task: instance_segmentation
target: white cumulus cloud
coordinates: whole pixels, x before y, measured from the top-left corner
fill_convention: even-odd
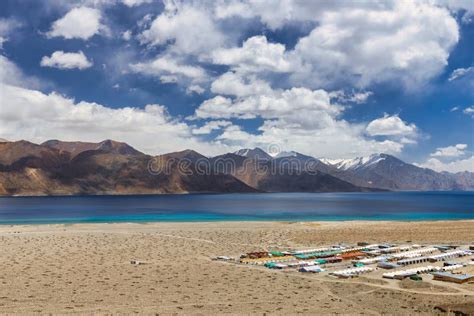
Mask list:
[[[191,93],[201,94],[205,92],[205,89],[199,85],[197,84],[193,84],[186,88],[187,95],[188,94],[193,94]]]
[[[122,1],[125,5],[129,7],[133,7],[138,6],[145,3],[150,3],[154,0],[122,0]]]
[[[50,37],[63,37],[67,39],[79,38],[85,41],[106,28],[101,23],[101,11],[98,9],[86,7],[76,7],[67,12],[64,16],[53,23],[51,29],[46,35]]]
[[[338,90],[330,93],[331,97],[335,99],[339,102],[345,103],[349,103],[362,104],[367,102],[369,98],[369,97],[373,95],[372,91],[350,92],[349,93],[342,90]]]
[[[165,2],[165,10],[153,20],[150,27],[141,33],[140,38],[142,43],[154,46],[160,46],[171,43],[168,48],[171,52],[179,54],[188,54],[195,55],[206,54],[216,48],[220,47],[226,40],[225,36],[213,21],[211,13],[204,7],[185,3],[173,2]]]
[[[169,115],[165,106],[157,104],[149,104],[142,108],[133,106],[117,108],[112,108],[93,102],[78,101],[59,94],[55,92],[45,93],[35,89],[24,87],[25,81],[24,76],[14,64],[6,58],[0,55],[0,91],[2,98],[9,101],[0,107],[0,136],[10,140],[18,140],[23,139],[39,143],[49,139],[60,139],[68,141],[80,140],[97,142],[106,139],[112,139],[126,142],[145,153],[156,154],[191,148],[212,155],[237,149],[217,142],[202,141],[192,133],[193,127]]]
[[[470,107],[465,108],[463,111],[464,114],[471,115],[474,119],[474,106],[470,106]]]
[[[444,147],[437,148],[435,152],[430,154],[431,157],[458,157],[464,155],[467,148],[467,144],[456,144],[456,145]]]
[[[121,37],[122,37],[123,40],[128,41],[130,40],[132,36],[132,32],[129,30],[123,32]]]
[[[233,72],[226,72],[214,80],[211,85],[211,91],[216,94],[231,95],[241,97],[253,95],[266,94],[271,94],[272,90],[268,82],[260,80],[253,76],[241,76],[240,74]]]
[[[430,158],[424,162],[416,165],[422,167],[429,168],[441,172],[441,171],[454,172],[452,173],[467,171],[474,172],[474,156],[468,150],[468,145],[463,143],[450,146],[437,148],[434,152],[430,154]]]
[[[90,67],[94,64],[90,61],[89,61],[82,51],[76,53],[60,51],[55,51],[50,57],[46,56],[43,57],[40,63],[41,66],[46,67],[51,67],[63,69],[72,69],[76,68],[82,70]]]
[[[258,94],[245,94],[239,93],[238,97],[227,97],[219,95],[205,101],[196,109],[193,119],[253,119],[258,118],[263,119],[263,124],[259,127],[257,133],[248,132],[240,126],[234,124],[226,126],[216,140],[231,146],[242,146],[249,147],[260,146],[264,148],[271,144],[278,144],[282,148],[287,148],[318,157],[347,158],[357,155],[366,155],[378,152],[397,154],[408,144],[413,142],[413,134],[407,139],[398,134],[396,138],[384,137],[380,141],[367,136],[365,124],[350,123],[341,118],[344,108],[331,102],[331,94],[323,90],[312,90],[304,88],[293,88],[285,90],[273,90]]]
[[[210,121],[206,123],[202,126],[198,128],[192,129],[192,133],[196,135],[201,135],[208,134],[215,130],[218,130],[224,127],[228,126],[232,124],[230,121],[222,120],[218,120],[216,121]]]
[[[157,77],[163,82],[179,82],[186,80],[193,82],[198,82],[206,79],[206,71],[202,68],[198,66],[183,64],[176,59],[170,56],[159,56],[159,57],[151,61],[133,64],[130,65],[131,70],[135,72]]]
[[[397,115],[389,116],[391,115],[384,115],[384,117],[376,119],[370,122],[367,126],[366,130],[369,135],[374,136],[415,136],[417,132],[417,128],[415,124],[409,124],[405,122]]]
[[[57,139],[59,134],[62,140],[100,141],[106,139],[112,139],[126,142],[149,154],[156,154],[191,148],[207,154],[214,154],[229,150],[226,147],[201,141],[193,136],[192,129],[186,124],[171,117],[164,106],[155,104],[148,105],[143,108],[133,107],[109,108],[99,104],[82,101],[78,102],[55,93],[46,94],[36,90],[32,90],[8,85],[4,85],[2,89],[2,96],[9,100],[8,106],[0,106],[0,135],[11,140],[25,139],[36,142],[42,142],[49,139]]]
[[[26,76],[23,73],[16,65],[3,55],[0,55],[0,102],[8,99],[3,99],[3,88],[7,85],[18,85],[31,88],[37,88],[45,82],[37,79],[37,78]]]
[[[464,76],[470,73],[474,72],[474,67],[469,67],[467,68],[458,68],[453,71],[449,77],[448,80],[451,81],[455,80]]]
[[[4,48],[3,47],[3,44],[8,41],[14,30],[21,26],[21,23],[15,19],[11,18],[0,18],[0,49]]]
[[[463,159],[456,160],[448,162],[443,162],[438,159],[434,158],[430,158],[425,162],[420,164],[416,164],[417,166],[432,169],[439,172],[445,171],[454,173],[467,171],[474,172],[474,155],[467,158]]]
[[[229,65],[233,66],[234,69],[245,72],[258,72],[263,71],[286,72],[290,71],[290,64],[285,55],[285,45],[278,43],[268,43],[266,36],[255,36],[246,40],[242,45],[242,47],[225,49],[220,49],[213,52],[212,57],[213,62],[217,64]]]
[[[305,66],[293,76],[294,82],[309,80],[320,87],[343,82],[360,87],[364,87],[381,82],[400,82],[409,90],[424,84],[442,72],[448,61],[449,54],[459,39],[459,32],[457,22],[446,9],[415,1],[398,1],[392,5],[382,9],[378,6],[324,12],[320,17],[319,23],[309,35],[299,40],[293,53]]]

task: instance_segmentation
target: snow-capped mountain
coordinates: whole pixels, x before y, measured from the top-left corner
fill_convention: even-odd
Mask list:
[[[340,170],[353,170],[361,168],[365,168],[378,163],[386,159],[388,155],[382,154],[373,154],[366,157],[359,157],[351,159],[321,159],[322,162],[326,164],[334,167]]]
[[[271,160],[272,158],[270,155],[260,148],[257,147],[253,149],[241,149],[235,152],[234,153],[234,154],[245,157],[254,159],[267,160]]]
[[[423,191],[430,190],[465,190],[473,187],[474,183],[469,183],[469,177],[464,183],[457,179],[455,175],[447,173],[439,173],[429,169],[421,168],[405,162],[393,156],[385,154],[374,154],[367,157],[361,157],[352,159],[330,160],[324,160],[334,168],[329,174],[359,186],[392,190],[404,190],[408,191],[417,190]]]
[[[292,151],[282,151],[272,157],[274,158],[279,158],[296,157],[302,154],[300,154],[296,152]]]
[[[458,175],[447,173],[439,173],[432,170],[418,167],[412,164],[407,163],[391,155],[380,153],[364,157],[359,157],[351,159],[319,159],[308,156],[292,151],[286,152],[282,152],[272,157],[258,147],[254,149],[243,149],[236,152],[236,154],[241,156],[268,160],[273,161],[279,166],[301,170],[307,170],[309,161],[311,168],[353,184],[360,187],[389,190],[423,191],[432,190],[472,190],[474,187],[474,177],[469,173],[467,175]]]
[[[474,190],[474,173],[466,172],[454,174],[446,172],[440,173],[404,162],[393,156],[385,154],[378,154],[363,158],[331,160],[325,159],[323,163],[318,159],[295,152],[282,153],[274,158],[260,148],[240,150],[234,154],[229,154],[208,158],[193,150],[188,150],[160,155],[160,160],[170,167],[169,174],[163,173],[154,178],[149,172],[149,163],[152,156],[146,155],[123,143],[107,140],[100,143],[67,142],[51,140],[39,145],[25,141],[11,142],[0,142],[0,195],[97,194],[105,191],[117,194],[143,194],[201,192],[353,192],[387,190],[421,191]],[[216,172],[205,174],[195,172],[183,173],[178,162],[183,159],[191,163],[191,170],[197,170],[197,163],[212,167]],[[31,177],[32,168],[39,177]]]

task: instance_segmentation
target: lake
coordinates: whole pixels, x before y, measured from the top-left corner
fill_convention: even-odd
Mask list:
[[[129,196],[82,196],[60,197],[0,197],[0,224],[71,223],[112,222],[184,221],[327,221],[350,220],[433,220],[474,219],[474,192],[382,192],[378,193],[283,193],[249,194],[209,194]]]

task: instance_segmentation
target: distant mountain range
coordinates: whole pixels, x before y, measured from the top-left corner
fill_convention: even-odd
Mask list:
[[[0,139],[0,195],[86,195],[109,194],[142,194],[228,192],[349,192],[392,190],[474,190],[474,173],[468,172],[454,174],[416,167],[387,154],[376,154],[369,157],[344,160],[319,159],[294,152],[283,152],[273,157],[259,148],[242,150],[215,157],[206,157],[192,150],[188,150],[156,156],[147,155],[124,143],[108,140],[99,143],[48,141],[40,145],[25,141],[11,142]]]
[[[440,173],[426,168],[422,168],[406,163],[399,159],[393,156],[385,154],[375,154],[368,157],[364,157],[352,159],[335,161],[324,160],[326,163],[334,168],[329,173],[339,178],[357,185],[372,188],[378,188],[390,190],[417,191],[429,191],[474,190],[474,173],[471,172],[451,173],[444,172]]]

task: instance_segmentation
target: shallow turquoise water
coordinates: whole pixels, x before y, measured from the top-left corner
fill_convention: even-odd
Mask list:
[[[151,222],[155,221],[172,222],[217,221],[314,221],[359,220],[414,220],[474,219],[474,192],[381,192],[379,193],[286,193],[264,194],[204,194],[137,196],[86,196],[64,197],[16,197],[0,198],[0,224],[41,223],[120,222]]]

